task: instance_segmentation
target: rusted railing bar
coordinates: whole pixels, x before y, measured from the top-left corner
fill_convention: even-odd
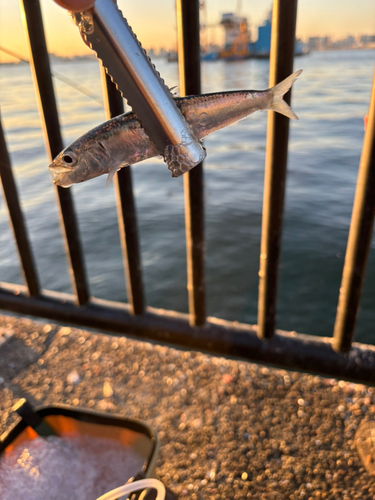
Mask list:
[[[275,323],[279,264],[285,189],[289,130],[289,119],[274,112],[268,112],[268,119],[264,190],[259,281],[258,317],[258,334],[260,338],[271,338],[275,329]],[[273,4],[269,87],[271,87],[283,80],[293,72],[293,66],[297,4],[297,0],[274,0]],[[290,104],[290,93],[285,99]]]
[[[367,259],[371,242],[375,213],[375,72],[374,75],[368,120],[360,162],[357,184],[346,253],[340,290],[336,319],[334,329],[334,347],[337,351],[344,352],[348,351],[351,346],[362,288],[366,267]]]
[[[47,149],[51,160],[63,149],[63,145],[55,97],[52,80],[49,60],[45,38],[41,10],[39,0],[23,0],[23,4],[30,51],[30,64],[33,71],[44,129]],[[71,193],[68,189],[57,187],[57,191],[62,219],[62,223],[73,275],[73,280],[79,304],[85,304],[90,299],[78,229]]]
[[[144,313],[144,299],[142,273],[136,218],[136,211],[132,185],[131,166],[120,169],[114,179],[115,187],[117,198],[117,204],[118,220],[126,279],[128,300],[132,314],[138,315]],[[104,97],[107,119],[124,113],[124,108],[122,96],[107,74],[102,69],[102,75],[104,90]]]
[[[331,344],[332,339],[278,331],[270,341],[265,343],[256,336],[256,327],[208,317],[204,326],[196,327],[190,326],[188,315],[169,311],[162,311],[148,307],[143,315],[135,317],[130,313],[128,305],[93,298],[85,308],[77,307],[73,302],[74,297],[66,294],[43,291],[43,295],[36,298],[31,298],[24,295],[25,288],[0,283],[0,308],[23,314],[47,318],[67,324],[74,324],[138,338],[221,355],[277,365],[289,369],[297,369],[324,375],[350,379],[364,383],[375,383],[375,347],[355,344],[350,353],[345,355],[334,351]]]
[[[185,216],[186,230],[188,289],[189,307],[190,320],[192,325],[202,325],[206,320],[205,298],[204,251],[204,208],[203,185],[203,168],[201,164],[184,175],[185,205]],[[180,96],[201,94],[200,61],[199,16],[199,0],[176,0],[178,40],[179,75]]]
[[[7,204],[13,230],[21,262],[24,275],[28,288],[29,293],[32,297],[38,295],[40,291],[38,278],[30,244],[24,219],[19,200],[17,189],[13,175],[10,159],[0,118],[0,175],[5,199]]]

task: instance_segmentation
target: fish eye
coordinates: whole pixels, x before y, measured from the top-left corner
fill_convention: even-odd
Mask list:
[[[65,152],[61,159],[63,164],[64,164],[69,167],[70,167],[74,166],[77,162],[77,159],[74,153],[72,152]]]

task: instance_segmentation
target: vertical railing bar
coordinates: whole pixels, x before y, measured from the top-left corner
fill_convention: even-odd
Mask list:
[[[198,326],[203,324],[206,320],[205,299],[204,252],[204,209],[203,186],[203,168],[202,163],[184,175],[186,236],[187,254],[188,293],[190,321],[192,325]],[[199,0],[177,0],[176,4],[177,18],[178,44],[179,74],[180,96],[196,95],[201,93],[200,74]]]
[[[13,230],[20,258],[24,276],[29,292],[30,296],[37,296],[40,292],[39,282],[29,240],[25,223],[12,170],[11,163],[0,118],[0,175],[5,199],[7,204]]]
[[[145,308],[143,286],[142,271],[136,217],[136,210],[132,184],[131,166],[127,166],[118,171],[114,179],[116,193],[118,220],[125,273],[128,299],[132,314],[137,315],[142,314]],[[103,92],[107,119],[117,116],[124,113],[124,108],[122,96],[109,76],[102,69]]]
[[[375,71],[374,75],[368,120],[361,156],[356,190],[346,252],[334,330],[334,337],[333,346],[336,351],[343,352],[349,351],[351,346],[356,320],[372,235],[375,213]]]
[[[259,281],[258,316],[258,337],[263,338],[270,338],[274,335],[275,324],[278,277],[284,203],[287,162],[289,130],[289,118],[273,112],[268,112],[267,142],[266,153],[261,245]],[[297,0],[273,0],[269,87],[271,87],[283,80],[293,72]],[[285,101],[290,102],[290,92]]]
[[[37,90],[44,127],[47,149],[52,160],[63,149],[63,145],[55,97],[52,80],[49,60],[44,32],[42,16],[39,0],[23,0],[23,4],[30,51],[30,64],[34,74],[35,85]],[[57,193],[59,201],[62,224],[69,256],[77,298],[80,305],[87,303],[89,299],[89,293],[78,229],[71,192],[67,189],[57,186]]]

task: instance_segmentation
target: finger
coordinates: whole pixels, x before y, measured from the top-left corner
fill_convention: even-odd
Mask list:
[[[366,131],[368,123],[368,115],[365,115],[364,120],[364,130]]]
[[[80,12],[86,10],[90,8],[94,5],[95,1],[96,0],[55,0],[56,3],[65,8],[71,11],[76,12]]]

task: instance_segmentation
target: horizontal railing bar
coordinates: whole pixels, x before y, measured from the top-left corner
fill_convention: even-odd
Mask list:
[[[131,166],[120,169],[114,179],[115,189],[116,193],[118,221],[125,273],[128,300],[132,313],[136,315],[143,314],[145,305],[144,300],[141,259],[140,255],[136,217],[136,210],[132,184]],[[107,119],[117,116],[124,113],[123,99],[112,80],[104,70],[102,70],[103,87],[106,113]]]
[[[334,329],[334,346],[337,351],[345,352],[350,349],[354,331],[370,245],[372,236],[375,214],[375,71],[374,75],[368,120],[359,167],[359,171],[346,253],[341,284],[336,319]]]
[[[49,59],[44,32],[42,16],[39,0],[23,0],[23,4],[30,52],[30,65],[33,71],[35,86],[40,104],[41,115],[44,128],[47,149],[51,160],[62,151],[63,145],[56,102],[52,80]],[[63,229],[73,276],[73,281],[79,303],[84,304],[90,299],[79,234],[71,192],[67,189],[57,186],[57,192]]]
[[[259,280],[258,317],[259,330],[258,334],[260,338],[271,338],[275,330],[278,278],[284,205],[287,162],[289,130],[289,118],[274,112],[268,112],[267,138],[263,206]],[[293,72],[297,4],[297,0],[274,0],[272,14],[272,25],[269,87],[272,87],[286,78]],[[290,105],[290,92],[285,99]]]
[[[194,327],[189,324],[189,315],[147,307],[144,315],[136,317],[131,314],[128,305],[94,298],[84,306],[74,305],[74,296],[55,292],[44,291],[42,296],[29,298],[25,295],[26,287],[0,283],[0,309],[34,316],[109,332],[126,335],[142,340],[155,341],[183,348],[194,349],[210,353],[270,364],[289,369],[296,369],[323,375],[343,378],[363,383],[375,384],[375,347],[355,343],[349,354],[336,353],[332,347],[332,339],[279,331],[266,343],[256,336],[256,327],[208,317],[205,324],[199,327]]]
[[[204,324],[206,317],[204,254],[204,207],[203,184],[203,167],[202,163],[184,175],[185,209],[186,242],[187,256],[187,282],[190,320],[192,325],[198,326]],[[199,0],[178,0],[176,4],[178,40],[179,76],[180,96],[199,95],[201,91],[200,50]]]
[[[24,219],[12,170],[11,163],[0,118],[0,174],[4,195],[8,208],[9,214],[24,275],[28,288],[29,293],[32,297],[38,295],[40,290],[38,277]]]

